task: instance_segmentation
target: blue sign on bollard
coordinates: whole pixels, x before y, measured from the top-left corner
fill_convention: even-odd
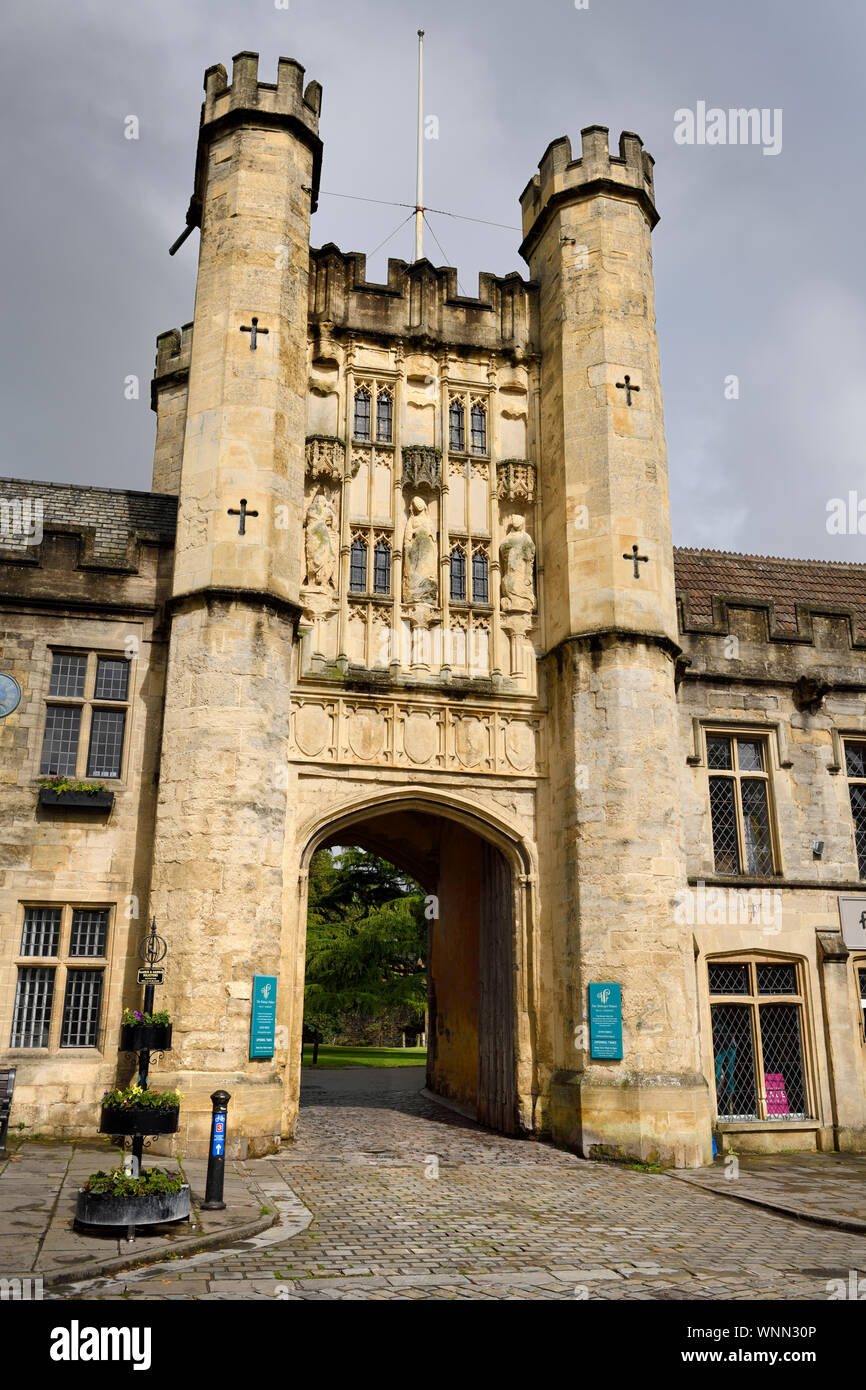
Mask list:
[[[277,977],[272,976],[255,975],[253,985],[250,1048],[250,1058],[271,1058],[274,1054],[276,1011]]]
[[[590,1054],[592,1058],[601,1059],[621,1060],[623,1056],[621,992],[620,983],[597,983],[588,985],[590,1026]]]
[[[223,1157],[225,1146],[225,1128],[226,1118],[224,1114],[217,1113],[214,1120],[212,1147],[212,1155],[215,1157]]]

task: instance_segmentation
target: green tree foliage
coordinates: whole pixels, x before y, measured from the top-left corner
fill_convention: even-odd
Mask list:
[[[424,894],[418,885],[386,860],[356,848],[317,851],[312,860],[309,881],[304,1030],[307,1039],[315,1044],[339,1030],[341,1016],[352,1014],[389,1021],[398,1026],[416,1026],[423,1017],[426,1004],[427,922],[424,913]]]

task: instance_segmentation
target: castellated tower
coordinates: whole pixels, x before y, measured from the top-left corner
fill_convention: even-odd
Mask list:
[[[254,975],[278,973],[286,890],[283,861],[289,776],[286,757],[292,652],[300,583],[310,213],[315,204],[321,155],[317,126],[322,90],[315,81],[303,89],[303,68],[281,58],[276,85],[257,81],[257,54],[241,53],[234,60],[231,86],[222,65],[207,70],[192,207],[200,214],[201,237],[194,323],[177,344],[160,341],[161,356],[188,356],[189,385],[181,468],[171,467],[172,441],[157,440],[154,488],[179,492],[177,545],[170,613],[171,631],[150,906],[169,947],[165,1000],[176,1018],[171,1080],[184,1091],[189,1128],[180,1138],[182,1151],[205,1140],[216,1074],[232,1094],[232,1151],[260,1151],[278,1142],[281,1126],[280,1066],[285,1062],[285,1021],[278,1029],[275,1058],[249,1061],[250,994]],[[170,429],[180,430],[179,412],[166,411]]]
[[[573,160],[568,138],[552,142],[522,197],[524,253],[540,297],[542,499],[547,626],[546,659],[552,757],[542,822],[552,828],[541,876],[548,895],[550,958],[546,966],[553,1005],[549,1122],[554,1137],[589,1156],[630,1154],[682,1165],[709,1161],[710,1105],[699,1058],[695,965],[691,932],[676,921],[676,895],[687,887],[680,833],[679,747],[676,739],[674,667],[679,652],[650,239],[656,221],[652,161],[635,134],[622,134],[618,157],[609,154],[606,128],[583,130],[581,159]],[[581,1025],[588,1021],[588,986],[612,981],[623,988],[623,1060],[593,1059]]]

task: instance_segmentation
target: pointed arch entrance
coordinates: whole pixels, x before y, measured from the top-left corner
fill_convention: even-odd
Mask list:
[[[524,983],[527,960],[523,890],[528,868],[527,855],[518,839],[497,817],[485,817],[461,803],[411,793],[369,798],[331,814],[308,828],[302,859],[303,879],[315,850],[340,845],[356,845],[394,863],[417,880],[429,897],[428,998],[429,1012],[427,1082],[428,1090],[470,1111],[481,1122],[504,1133],[518,1133],[523,1127],[519,1090],[518,1037],[527,1035],[521,1021],[526,1009]]]

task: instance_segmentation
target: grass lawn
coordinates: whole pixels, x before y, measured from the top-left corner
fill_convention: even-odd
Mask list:
[[[331,1069],[353,1067],[386,1067],[419,1066],[426,1064],[427,1052],[425,1048],[377,1047],[366,1046],[342,1047],[319,1045],[317,1068]],[[312,1065],[312,1045],[306,1043],[303,1048],[303,1066],[308,1067]]]

